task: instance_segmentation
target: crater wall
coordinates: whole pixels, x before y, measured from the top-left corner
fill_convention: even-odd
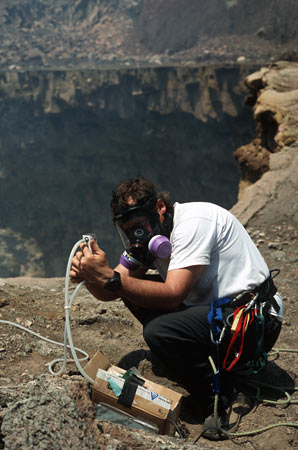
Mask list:
[[[255,134],[255,125],[251,109],[244,104],[245,88],[243,79],[256,68],[240,66],[230,67],[170,67],[92,71],[19,72],[9,71],[0,73],[0,204],[1,208],[0,227],[1,276],[63,276],[72,245],[85,233],[92,231],[96,233],[100,244],[107,252],[112,264],[117,263],[121,248],[118,236],[111,222],[109,207],[112,190],[127,177],[142,175],[153,180],[159,188],[171,190],[173,199],[181,202],[201,200],[215,202],[227,208],[231,208],[237,199],[240,171],[232,155],[236,148],[251,141]]]

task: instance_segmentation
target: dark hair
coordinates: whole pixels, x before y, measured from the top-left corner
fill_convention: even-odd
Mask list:
[[[127,205],[127,202],[130,197],[137,203],[135,204],[141,204],[144,199],[149,198],[154,196],[159,199],[163,200],[166,205],[168,211],[172,213],[172,206],[170,198],[170,193],[166,191],[163,191],[159,193],[156,192],[156,186],[149,180],[142,177],[136,177],[122,183],[117,187],[116,192],[113,192],[113,198],[111,202],[111,207],[113,215],[115,212],[115,208],[119,206],[124,209]]]

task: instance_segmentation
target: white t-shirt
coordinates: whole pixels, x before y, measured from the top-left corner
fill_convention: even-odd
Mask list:
[[[175,202],[174,209],[173,229],[170,238],[172,245],[172,252],[169,260],[157,260],[155,266],[165,280],[168,271],[199,265],[205,266],[198,282],[195,287],[184,301],[185,306],[190,306],[198,304],[205,305],[209,304],[213,298],[229,297],[233,298],[238,294],[246,290],[251,290],[260,285],[269,277],[269,270],[261,254],[240,222],[228,211],[221,207],[211,203],[201,202],[179,204]],[[282,300],[279,294],[275,294],[275,298],[281,308],[278,315],[272,307],[270,313],[282,319]]]

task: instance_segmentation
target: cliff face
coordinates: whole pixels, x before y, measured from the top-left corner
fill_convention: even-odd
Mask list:
[[[104,71],[2,72],[0,76],[0,143],[1,165],[0,170],[1,208],[0,237],[2,258],[1,265],[2,276],[32,275],[37,276],[62,276],[64,272],[68,255],[73,244],[86,232],[95,231],[100,242],[116,264],[120,250],[120,243],[111,223],[109,204],[111,192],[123,179],[141,174],[153,180],[159,187],[171,190],[174,200],[182,201],[203,200],[216,202],[229,208],[236,202],[239,179],[239,169],[231,154],[241,144],[251,140],[256,130],[250,109],[244,105],[243,99],[245,92],[243,81],[251,69],[242,67],[232,68],[176,68],[109,70]]]
[[[244,224],[248,224],[255,216],[261,215],[262,211],[266,206],[267,221],[272,223],[291,217],[294,227],[298,220],[297,200],[298,184],[298,158],[297,154],[298,144],[298,63],[278,62],[267,67],[249,76],[246,81],[254,103],[253,107],[254,115],[257,124],[258,136],[253,142],[238,149],[236,153],[242,172],[242,180],[240,185],[243,192],[241,199],[232,211],[237,215]],[[256,183],[249,185],[257,179]]]
[[[183,201],[202,200],[216,202],[230,209],[236,202],[240,177],[238,165],[233,159],[234,149],[241,170],[240,201],[232,210],[246,224],[266,205],[272,203],[272,215],[279,213],[287,215],[290,206],[295,209],[295,197],[286,198],[296,179],[297,113],[297,64],[281,63],[271,65],[247,77],[247,85],[249,89],[248,102],[253,105],[254,120],[250,109],[243,104],[245,91],[243,80],[252,68],[177,68],[109,70],[105,71],[5,72],[0,73],[0,110],[1,114],[0,135],[0,203],[1,209],[0,232],[1,270],[2,276],[32,275],[37,276],[63,276],[70,247],[86,232],[95,231],[99,241],[111,258],[111,263],[116,263],[121,249],[117,234],[111,225],[109,206],[111,192],[122,180],[135,175],[144,175],[153,180],[161,188],[170,189],[174,200]]]
[[[181,0],[144,0],[136,22],[138,26],[139,37],[144,46],[154,52],[163,52],[167,50],[171,52],[176,52],[195,47],[202,38],[204,38],[204,45],[208,48],[207,38],[213,40],[219,36],[224,41],[228,36],[232,36],[238,40],[238,47],[245,49],[245,42],[243,36],[259,42],[259,51],[265,43],[286,44],[298,38],[298,33],[296,25],[298,16],[297,3],[293,0],[264,0],[260,1],[256,0],[209,0],[208,4],[203,0],[185,0],[182,5]]]

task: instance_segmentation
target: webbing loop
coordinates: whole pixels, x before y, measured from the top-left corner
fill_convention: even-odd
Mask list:
[[[230,371],[235,365],[239,360],[242,354],[244,343],[244,337],[248,327],[254,319],[255,315],[255,311],[249,308],[244,305],[237,308],[233,315],[234,319],[231,327],[231,331],[233,332],[232,338],[230,341],[222,366],[226,371]],[[229,357],[232,351],[235,355],[231,362],[229,362]],[[236,349],[233,348],[236,347]]]
[[[264,318],[262,314],[262,309],[261,300],[259,292],[253,292],[245,291],[234,299],[226,297],[216,299],[211,302],[211,307],[208,316],[208,320],[210,327],[210,331],[211,341],[217,346],[217,373],[214,382],[214,384],[218,393],[220,384],[219,379],[221,369],[229,372],[233,369],[240,359],[244,348],[245,334],[249,326],[254,322],[256,329],[256,350],[254,359],[252,362],[253,368],[252,373],[258,373],[266,366],[267,360],[267,356],[263,349],[264,335]],[[227,328],[232,335],[225,355],[220,359],[219,357],[220,345]],[[242,300],[244,302],[229,316],[224,320],[222,306],[229,305],[233,305]]]

